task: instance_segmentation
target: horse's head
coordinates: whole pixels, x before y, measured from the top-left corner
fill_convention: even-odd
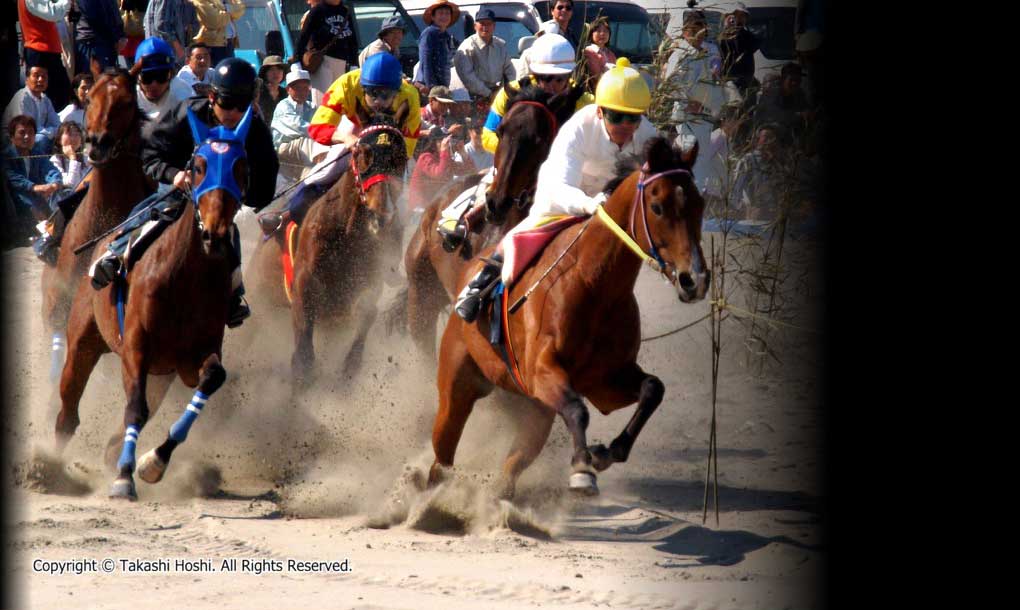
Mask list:
[[[192,197],[198,212],[198,219],[204,251],[208,253],[214,248],[229,248],[230,231],[234,217],[238,211],[247,191],[249,175],[245,144],[252,117],[252,108],[250,107],[234,130],[219,126],[210,129],[188,108],[188,116],[194,141],[199,143],[191,163],[191,177]]]
[[[509,104],[508,110],[496,131],[499,141],[494,157],[495,179],[486,194],[486,220],[493,224],[502,224],[513,207],[524,210],[530,205],[537,181],[538,169],[547,156],[559,124],[549,107],[550,95],[539,88],[527,87],[516,93],[507,87]]]
[[[87,129],[86,146],[86,154],[90,163],[96,166],[101,166],[116,158],[129,146],[139,143],[138,128],[142,115],[137,105],[137,90],[134,76],[125,70],[117,68],[109,68],[100,75],[88,94],[89,101],[85,117]]]
[[[403,178],[407,162],[407,152],[405,142],[400,130],[387,121],[367,126],[361,131],[358,142],[353,149],[351,166],[362,203],[370,213],[369,231],[376,236],[382,228],[390,225],[397,213],[397,201],[402,194]]]
[[[682,302],[693,302],[704,298],[710,283],[710,272],[707,268],[700,243],[704,201],[694,183],[691,171],[697,154],[697,147],[686,153],[674,147],[664,137],[657,137],[647,142],[644,153],[644,163],[637,173],[637,180],[618,183],[618,189],[627,191],[626,196],[634,201],[630,217],[631,232],[642,246],[659,264],[663,272],[674,285]]]

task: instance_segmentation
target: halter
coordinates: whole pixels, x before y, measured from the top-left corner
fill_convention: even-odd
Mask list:
[[[604,209],[600,204],[596,211],[598,216],[629,248],[655,271],[661,273],[674,285],[678,280],[678,275],[675,267],[664,260],[655,244],[650,232],[645,207],[644,190],[646,186],[663,177],[675,174],[684,174],[690,176],[690,171],[683,169],[672,169],[645,177],[648,167],[646,163],[640,170],[638,183],[627,231],[623,230]],[[641,248],[630,234],[634,232],[635,222],[635,215],[639,207],[641,211],[641,220],[651,251],[650,255]],[[668,267],[673,267],[672,272],[667,272]]]
[[[188,121],[196,147],[188,166],[192,179],[190,196],[196,211],[196,218],[199,228],[203,228],[199,203],[200,197],[211,190],[224,190],[234,197],[239,206],[243,204],[247,190],[247,178],[251,177],[249,171],[246,176],[246,183],[243,187],[237,183],[233,171],[236,163],[246,159],[246,139],[251,120],[252,109],[250,105],[245,114],[234,130],[221,125],[211,129],[201,121],[190,107],[187,110]],[[201,184],[194,186],[195,167],[194,160],[201,156],[206,162],[206,173]]]
[[[375,158],[369,168],[365,179],[363,180],[358,170],[355,155],[352,154],[352,160],[350,167],[359,193],[360,203],[367,208],[367,190],[376,184],[385,180],[391,175],[382,170],[375,168],[376,164]],[[371,125],[361,131],[356,146],[360,145],[364,138],[384,131],[383,138],[387,133],[394,135],[403,146],[403,135],[397,128],[387,125]],[[382,145],[387,145],[384,141]]]

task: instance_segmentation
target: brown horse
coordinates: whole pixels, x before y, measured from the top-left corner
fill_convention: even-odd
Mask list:
[[[123,70],[111,68],[101,75],[89,93],[89,102],[86,114],[88,158],[93,167],[88,191],[62,236],[58,258],[55,267],[45,266],[42,275],[42,313],[45,327],[52,336],[53,346],[50,378],[55,382],[63,364],[65,334],[72,301],[77,285],[86,272],[91,258],[86,251],[76,256],[74,249],[114,227],[123,220],[134,206],[152,192],[152,187],[143,172],[139,154],[142,141],[141,129],[144,117],[137,105],[137,90],[134,76]]]
[[[434,461],[428,480],[433,485],[442,478],[443,468],[452,466],[459,439],[475,402],[497,387],[532,398],[534,409],[522,425],[503,466],[502,496],[512,498],[519,475],[537,456],[546,442],[556,413],[562,417],[573,439],[571,489],[586,493],[597,493],[595,473],[626,459],[641,429],[663,398],[664,386],[658,378],[643,371],[636,361],[640,345],[640,317],[634,289],[642,261],[602,218],[593,217],[558,234],[509,292],[508,303],[513,303],[535,284],[535,290],[515,314],[510,314],[507,336],[520,376],[511,374],[490,344],[488,318],[469,325],[453,313],[442,338],[438,373],[439,407],[433,430]],[[685,158],[661,136],[647,143],[643,169],[622,174],[606,187],[611,194],[603,209],[643,252],[658,256],[664,274],[673,282],[683,303],[703,299],[710,281],[700,246],[703,203],[690,174],[693,158]],[[587,446],[588,411],[581,397],[588,399],[604,415],[636,402],[638,406],[628,425],[609,446]],[[461,287],[475,269],[467,267],[459,278]],[[552,272],[540,282],[539,278],[553,266]]]
[[[477,252],[494,245],[512,228],[527,216],[537,181],[539,166],[545,161],[559,126],[572,115],[579,93],[574,91],[552,97],[540,89],[529,87],[520,91],[507,90],[509,102],[507,113],[497,129],[499,144],[494,156],[495,177],[486,194],[486,218],[481,230],[472,232],[457,257],[444,250],[436,226],[442,212],[458,195],[479,183],[481,175],[468,176],[428,205],[408,245],[404,259],[409,287],[398,295],[394,308],[387,316],[403,316],[420,353],[431,359],[435,356],[436,324],[444,307],[452,303],[457,295],[456,283],[463,269]]]
[[[280,239],[272,238],[259,244],[248,268],[255,279],[251,284],[261,300],[280,307],[290,307],[296,346],[292,357],[293,389],[298,390],[305,388],[314,363],[313,332],[317,321],[358,312],[359,321],[354,342],[345,360],[344,373],[352,377],[359,369],[367,333],[377,315],[376,301],[382,285],[379,256],[385,249],[398,250],[402,233],[396,203],[402,193],[407,154],[405,142],[398,129],[388,124],[381,123],[365,126],[353,150],[349,169],[331,189],[312,205],[299,228],[297,249],[292,260],[294,272],[289,301],[284,286],[284,275],[280,260],[284,245]]]
[[[78,405],[90,375],[103,352],[114,351],[121,357],[124,387],[128,399],[124,415],[125,436],[111,497],[137,499],[133,477],[137,437],[163,398],[175,372],[187,386],[199,388],[164,444],[144,455],[138,463],[139,475],[150,484],[160,481],[174,449],[186,438],[189,428],[209,398],[222,384],[227,374],[220,361],[231,286],[233,249],[231,242],[233,219],[239,208],[248,174],[244,143],[251,117],[250,108],[235,130],[219,127],[209,130],[192,116],[192,127],[196,142],[202,142],[192,162],[192,183],[196,205],[185,205],[182,214],[130,269],[124,282],[118,280],[96,292],[87,281],[79,284],[69,320],[69,349],[60,384],[61,408],[56,421],[57,448],[61,453],[79,425]],[[147,375],[166,375],[157,382],[156,397],[150,405],[146,395]],[[122,325],[119,321],[118,302],[124,303]],[[113,237],[100,242],[105,246]]]

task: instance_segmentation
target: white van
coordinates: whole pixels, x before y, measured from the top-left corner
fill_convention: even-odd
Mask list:
[[[762,47],[755,53],[755,76],[760,81],[770,74],[777,74],[783,64],[795,60],[795,37],[799,0],[742,0],[750,14],[747,27],[763,41]],[[664,27],[667,34],[674,37],[680,36],[683,13],[687,11],[687,0],[635,0],[654,17],[653,21]],[[736,2],[727,0],[703,0],[694,8],[705,13],[709,23],[709,40],[715,41],[722,26],[723,16],[736,8]]]

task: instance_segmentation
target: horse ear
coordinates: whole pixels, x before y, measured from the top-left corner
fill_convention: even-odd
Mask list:
[[[252,120],[252,116],[254,104],[249,106],[241,120],[233,132],[237,140],[243,143],[245,142]]]
[[[700,147],[700,145],[696,139],[694,143],[690,148],[680,150],[680,159],[690,168],[692,168],[696,162]]]
[[[670,169],[672,160],[675,158],[673,148],[665,137],[659,136],[649,140],[646,144],[644,158],[648,168],[647,173],[653,174]]]
[[[188,106],[187,110],[188,120],[191,130],[194,142],[197,145],[204,142],[209,132],[209,128],[197,117],[192,109]]]
[[[134,64],[128,71],[132,77],[137,79],[141,72],[142,66],[142,62],[140,61]],[[95,75],[97,79],[99,75]]]

